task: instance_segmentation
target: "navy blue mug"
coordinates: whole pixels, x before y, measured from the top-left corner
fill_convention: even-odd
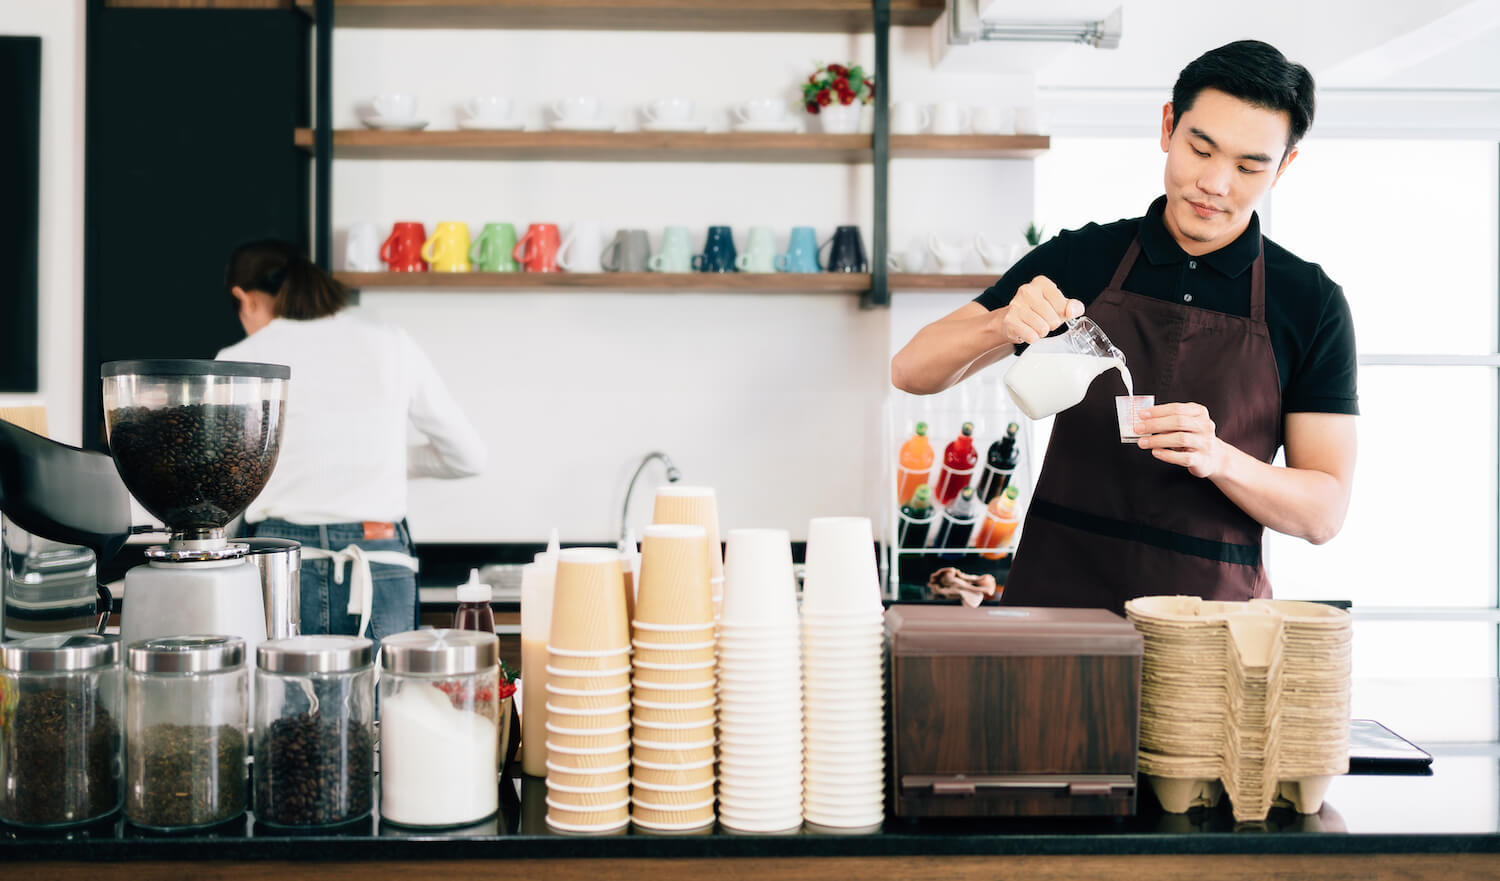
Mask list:
[[[702,272],[736,272],[736,252],[730,226],[709,226],[703,254],[693,256],[693,268]]]
[[[827,264],[827,271],[832,272],[860,273],[869,271],[868,263],[862,242],[860,231],[857,226],[838,226],[833,236]]]

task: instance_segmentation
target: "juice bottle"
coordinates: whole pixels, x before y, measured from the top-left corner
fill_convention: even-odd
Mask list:
[[[977,454],[973,445],[974,426],[970,421],[962,424],[961,434],[946,446],[935,493],[937,503],[947,506],[958,497],[961,489],[969,485],[977,463]]]
[[[937,530],[933,543],[933,547],[946,548],[963,548],[967,546],[980,510],[974,499],[974,489],[969,486],[964,486],[954,501],[944,509],[937,525]]]
[[[928,426],[926,422],[917,422],[914,433],[902,446],[899,453],[897,499],[898,505],[905,505],[910,502],[919,487],[926,484],[935,458],[934,452],[927,436]]]
[[[1013,476],[1019,457],[1019,450],[1017,442],[1018,423],[1012,422],[1007,427],[1006,435],[991,444],[986,455],[986,461],[979,484],[977,495],[981,503],[989,504],[1005,490]]]
[[[995,550],[1007,546],[1019,524],[1019,512],[1017,511],[1018,487],[1010,485],[988,505],[975,542],[976,547],[990,549],[980,555],[986,559],[1002,559],[1006,552]]]
[[[902,549],[911,549],[918,550],[925,547],[930,533],[935,514],[932,504],[930,487],[924,483],[917,487],[910,501],[901,507],[898,522],[898,547]]]
[[[457,597],[459,604],[454,617],[453,628],[459,630],[473,630],[495,634],[495,625],[491,603],[492,593],[491,586],[478,579],[477,569],[471,569],[468,582],[457,587]]]

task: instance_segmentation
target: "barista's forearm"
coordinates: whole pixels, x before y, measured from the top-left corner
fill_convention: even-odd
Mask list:
[[[922,329],[896,354],[891,363],[891,381],[895,387],[913,394],[933,394],[943,391],[975,372],[1011,354],[1015,348],[997,332],[1005,309],[992,312],[982,311],[972,317],[950,317],[933,323]]]
[[[1220,440],[1224,448],[1224,466],[1209,479],[1242,510],[1267,528],[1304,539],[1314,544],[1321,544],[1333,538],[1342,527],[1349,503],[1349,492],[1334,475],[1318,470],[1276,466],[1263,462]]]

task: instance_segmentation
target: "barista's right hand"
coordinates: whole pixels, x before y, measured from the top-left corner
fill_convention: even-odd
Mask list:
[[[1081,317],[1085,311],[1082,301],[1066,298],[1054,282],[1044,276],[1037,276],[1032,281],[1022,285],[1009,305],[1000,312],[1000,333],[1007,343],[1035,343],[1063,324],[1066,319]]]

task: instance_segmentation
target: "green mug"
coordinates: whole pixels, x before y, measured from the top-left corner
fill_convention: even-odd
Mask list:
[[[488,223],[472,244],[469,255],[473,272],[518,272],[520,268],[512,255],[517,241],[514,226],[510,223]]]

